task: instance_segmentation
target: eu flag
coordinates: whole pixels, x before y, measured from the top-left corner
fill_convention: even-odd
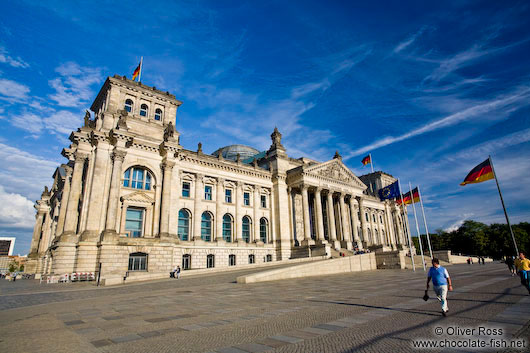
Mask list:
[[[379,195],[382,201],[383,200],[388,199],[392,199],[400,196],[400,192],[399,188],[398,181],[395,182],[379,190]]]

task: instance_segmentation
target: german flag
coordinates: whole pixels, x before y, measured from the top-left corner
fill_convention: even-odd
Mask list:
[[[141,62],[140,62],[136,69],[135,69],[133,73],[132,80],[134,81],[139,74],[141,69]]]
[[[368,156],[364,157],[361,162],[363,165],[363,166],[368,164],[371,163],[371,158],[369,154]]]
[[[411,193],[410,191],[402,195],[403,199],[403,203],[406,205],[419,202],[420,201],[419,196],[419,192],[417,186],[416,188],[412,190],[413,199],[412,197],[411,199]],[[396,201],[399,204],[397,205],[401,205],[401,198],[398,198]]]
[[[471,170],[460,185],[463,186],[468,185],[466,184],[480,183],[494,178],[492,167],[489,158]]]

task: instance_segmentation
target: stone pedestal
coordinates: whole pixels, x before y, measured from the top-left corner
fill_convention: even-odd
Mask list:
[[[316,244],[315,240],[311,239],[304,239],[301,243],[302,246],[309,246],[314,245]]]
[[[51,273],[58,275],[69,273],[73,273],[75,265],[77,248],[75,243],[71,242],[59,242],[56,249],[53,254],[54,258]]]
[[[348,240],[349,241],[341,241],[340,243],[342,248],[349,250],[353,250],[353,246],[352,242]]]
[[[98,267],[98,255],[99,250],[96,242],[90,241],[81,241],[78,246],[76,261],[75,265],[74,272],[96,272]]]

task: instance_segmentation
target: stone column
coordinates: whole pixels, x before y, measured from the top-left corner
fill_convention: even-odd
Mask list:
[[[302,196],[302,207],[303,211],[304,229],[304,238],[303,245],[307,246],[315,244],[311,237],[310,218],[310,214],[308,198],[308,187],[307,185],[303,185],[301,186]]]
[[[66,166],[64,167],[66,174],[64,184],[62,192],[61,204],[60,205],[56,231],[55,232],[55,236],[58,236],[62,234],[64,230],[65,221],[69,195],[70,191],[70,187],[72,174],[72,168]]]
[[[392,221],[391,211],[388,202],[385,202],[385,217],[386,231],[389,241],[389,243],[394,251],[395,250],[397,249],[396,244],[396,240],[394,235],[394,231]]]
[[[61,236],[61,241],[65,241],[68,237],[72,237],[76,233],[78,220],[78,208],[82,185],[82,179],[84,164],[88,157],[86,153],[77,152],[75,158],[75,162],[71,180],[70,190],[68,200],[63,235],[65,237]],[[69,240],[75,240],[75,237]]]
[[[43,221],[45,213],[44,211],[38,210],[37,215],[36,213],[36,218],[33,235],[30,248],[30,254],[37,254],[39,249],[40,237],[42,230]]]
[[[321,189],[317,188],[315,192],[315,204],[317,228],[317,238],[318,242],[322,243],[325,242],[324,232],[323,217],[322,207],[321,194]]]
[[[365,211],[363,204],[363,198],[361,197],[357,197],[357,199],[359,207],[359,212],[361,224],[361,228],[363,236],[363,240],[366,246],[370,245],[369,241],[368,236]]]
[[[241,205],[243,194],[242,190],[242,186],[243,186],[241,182],[237,181],[236,184],[236,188],[234,198],[235,196],[236,202],[236,213],[235,217],[236,217],[234,224],[235,224],[235,232],[236,241],[240,243],[244,243],[242,236],[242,217],[243,213],[241,207],[243,206]]]
[[[328,220],[330,236],[330,241],[333,247],[336,248],[340,248],[340,242],[337,241],[337,238],[335,222],[335,215],[333,201],[332,191],[330,190],[329,189],[327,196]]]
[[[111,182],[107,212],[106,227],[105,225],[104,238],[106,240],[110,240],[117,235],[116,224],[117,220],[117,216],[119,205],[119,192],[121,184],[121,180],[122,166],[126,153],[127,152],[115,149],[112,155],[113,163],[112,175]]]
[[[342,247],[352,251],[353,248],[352,243],[350,235],[349,228],[348,214],[346,208],[345,199],[344,201],[345,196],[342,192],[339,199],[341,211],[342,225],[342,233],[341,231],[343,238],[341,244]]]
[[[161,208],[160,215],[160,238],[166,237],[170,237],[169,230],[169,218],[170,214],[171,188],[172,172],[175,162],[170,160],[164,159],[161,166],[164,171],[163,177],[162,194]]]
[[[222,207],[224,200],[224,179],[218,177],[217,182],[216,191],[216,207],[215,226],[215,230],[212,239],[216,241],[220,241],[223,240],[222,229],[222,225],[223,221],[222,218],[223,216],[222,211]]]
[[[193,241],[201,240],[201,209],[200,204],[201,206],[203,191],[204,193],[203,178],[204,176],[200,174],[197,174],[195,179],[194,206],[193,229]]]
[[[95,154],[95,161],[93,169],[92,181],[90,191],[90,198],[83,198],[83,203],[88,206],[86,229],[81,236],[81,241],[97,241],[100,233],[100,223],[102,215],[104,214],[103,209],[106,205],[104,203],[105,178],[109,161],[109,145],[105,142],[99,140]]]
[[[349,198],[350,211],[350,215],[352,219],[352,223],[353,229],[352,228],[353,240],[354,244],[358,247],[359,251],[363,249],[362,243],[359,236],[358,231],[358,225],[359,221],[358,218],[357,213],[354,206],[354,198],[353,196]]]
[[[259,219],[258,210],[260,206],[260,187],[256,185],[254,187],[254,203],[253,207],[254,227],[254,242],[257,243],[262,243],[260,237],[260,221]]]
[[[295,237],[294,230],[295,225],[294,224],[293,220],[294,214],[292,198],[292,189],[289,185],[289,187],[287,187],[288,201],[288,207],[289,227],[289,233],[291,242],[294,244]]]

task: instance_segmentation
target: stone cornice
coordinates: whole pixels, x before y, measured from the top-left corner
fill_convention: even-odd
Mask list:
[[[111,84],[127,88],[133,91],[140,92],[145,96],[150,96],[175,105],[179,106],[183,103],[175,98],[176,97],[168,92],[164,92],[159,90],[154,87],[146,86],[139,82],[133,81],[123,76],[114,75],[116,76],[106,78],[108,79],[106,80]]]
[[[244,164],[240,164],[227,160],[220,160],[216,157],[186,150],[181,150],[177,155],[178,160],[199,165],[239,174],[271,180],[271,172],[266,170],[261,169],[258,167],[248,166]]]

